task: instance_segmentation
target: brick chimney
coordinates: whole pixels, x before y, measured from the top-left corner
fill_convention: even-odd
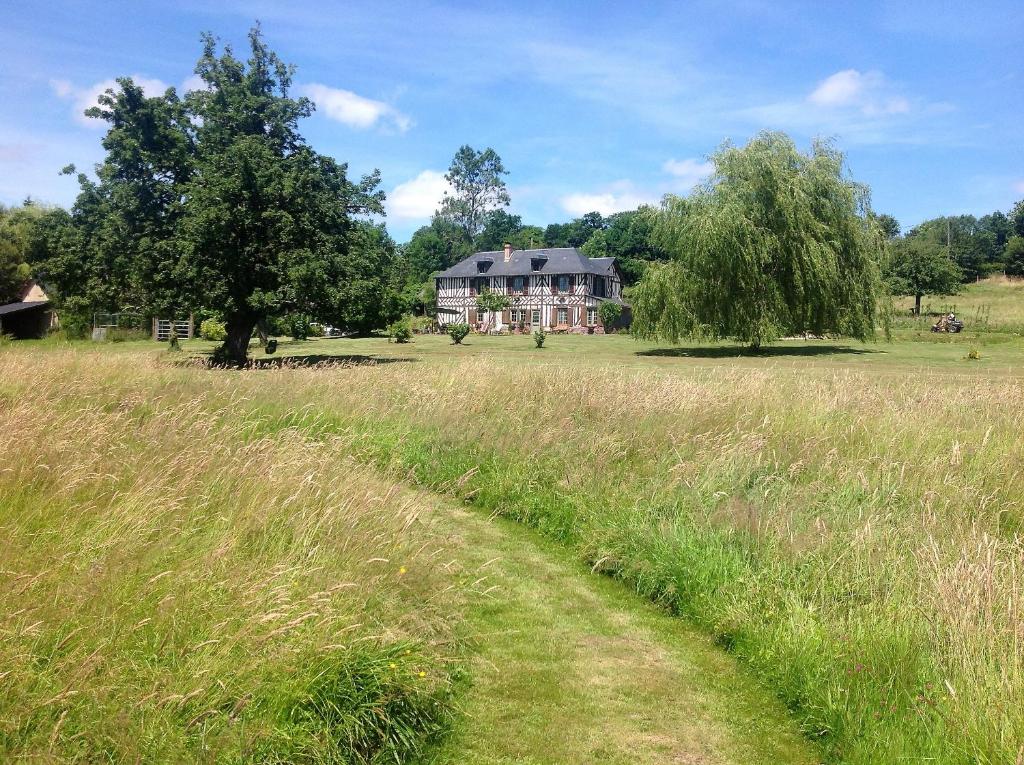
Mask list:
[[[511,259],[512,251],[512,245],[506,242],[504,245],[504,262],[508,263]]]

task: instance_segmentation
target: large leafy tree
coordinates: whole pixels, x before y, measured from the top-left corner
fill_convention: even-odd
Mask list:
[[[464,144],[456,153],[445,177],[451,187],[451,192],[446,192],[438,212],[439,216],[461,228],[471,242],[482,232],[488,212],[509,206],[510,200],[503,177],[507,172],[499,155],[491,148],[478,151]]]
[[[129,79],[121,79],[88,114],[110,123],[103,144],[107,154],[94,182],[80,175],[82,190],[71,215],[84,256],[83,277],[112,283],[114,295],[87,289],[80,293],[102,309],[122,308],[126,298],[148,312],[170,314],[207,306],[223,312],[228,334],[220,355],[227,362],[244,363],[251,334],[258,323],[290,312],[304,312],[343,328],[364,329],[393,313],[383,295],[398,286],[386,263],[395,257],[393,243],[361,222],[362,214],[383,212],[377,173],[354,183],[347,177],[347,166],[314,151],[301,136],[297,124],[314,110],[310,101],[290,95],[293,70],[268,49],[257,27],[249,33],[249,58],[243,61],[209,35],[203,37],[203,52],[195,69],[204,86],[180,99],[173,89],[150,99]],[[61,251],[45,251],[43,268],[65,283],[61,269],[74,266]]]
[[[1016,235],[1009,238],[1005,250],[1005,271],[1008,276],[1020,277],[1024,276],[1024,236],[1018,236]]]
[[[891,245],[892,251],[886,269],[886,275],[890,290],[895,295],[907,295],[915,298],[914,314],[920,315],[922,296],[927,295],[951,295],[959,292],[962,276],[961,270],[944,249],[935,241],[921,237],[898,240]]]
[[[599,212],[594,211],[586,214],[567,223],[561,224],[551,224],[546,227],[544,235],[546,246],[551,247],[581,247],[597,232],[603,230],[606,226],[606,221]]]
[[[493,251],[502,249],[505,243],[509,243],[516,249],[527,249],[543,247],[545,243],[543,230],[536,226],[524,225],[520,215],[513,215],[502,209],[498,209],[490,212],[485,218],[484,226],[474,243],[474,249],[478,251]]]
[[[843,155],[827,143],[816,142],[809,154],[801,153],[785,134],[763,132],[742,149],[727,145],[714,155],[715,172],[711,180],[689,198],[667,197],[653,230],[654,241],[672,255],[671,263],[650,269],[632,293],[635,335],[678,341],[681,337],[732,338],[757,347],[786,335],[803,332],[835,333],[866,340],[874,334],[883,238],[877,226],[870,220],[867,190],[847,177]]]
[[[906,238],[924,240],[944,248],[960,269],[965,281],[973,281],[998,269],[1002,259],[1002,247],[999,242],[1001,234],[999,223],[988,216],[980,221],[973,215],[936,217],[920,224],[907,232]]]
[[[35,220],[43,214],[43,210],[28,200],[23,206],[15,208],[6,208],[0,205],[0,304],[16,300],[30,277],[31,271],[27,261],[31,238]]]
[[[892,240],[899,236],[901,229],[899,222],[892,216],[888,214],[880,214],[875,217],[876,223],[886,239]]]
[[[635,284],[642,277],[649,263],[668,260],[668,253],[653,241],[652,230],[656,217],[654,208],[644,207],[637,210],[615,213],[604,220],[605,226],[593,232],[581,249],[588,257],[615,257],[627,285]]]
[[[402,248],[402,252],[409,278],[418,285],[434,273],[446,269],[471,254],[472,244],[462,229],[439,216],[434,215],[429,226],[422,227],[415,232],[409,242]]]
[[[1008,217],[1011,225],[1010,235],[1024,237],[1024,198],[1015,203]]]

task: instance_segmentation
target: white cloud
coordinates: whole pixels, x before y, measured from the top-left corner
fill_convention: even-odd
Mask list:
[[[894,92],[892,87],[881,72],[875,71],[861,72],[855,69],[847,69],[832,74],[820,83],[809,95],[807,100],[814,105],[825,108],[847,108],[858,109],[866,116],[878,116],[910,113],[911,105],[908,99]]]
[[[441,171],[425,170],[412,179],[396,186],[387,196],[386,208],[389,216],[396,219],[412,220],[429,218],[437,210],[444,195],[451,188]]]
[[[878,77],[877,73],[863,74],[855,69],[846,69],[838,72],[830,76],[820,83],[816,89],[807,98],[813,103],[824,106],[841,106],[850,105],[860,98],[865,89],[873,86]]]
[[[562,208],[571,215],[580,216],[589,212],[596,211],[606,216],[618,212],[633,210],[643,205],[656,205],[660,201],[658,196],[636,190],[630,181],[624,180],[611,185],[607,190],[594,193],[577,192],[564,195],[560,200]]]
[[[1024,194],[1024,180],[1019,180],[1013,184],[1013,190],[1017,193]]]
[[[711,175],[715,170],[713,162],[690,158],[681,160],[669,159],[663,166],[663,171],[675,177],[677,186],[688,191]]]
[[[119,86],[115,79],[107,79],[89,86],[80,88],[75,86],[70,81],[59,79],[54,79],[49,82],[53,92],[60,98],[73,101],[72,114],[75,121],[82,125],[99,129],[103,128],[105,124],[102,120],[90,118],[84,115],[85,110],[97,105],[98,98],[108,89],[117,90]],[[135,84],[141,87],[146,96],[151,97],[162,94],[169,86],[161,80],[135,74],[130,77]]]
[[[412,119],[385,102],[369,99],[347,90],[339,89],[316,83],[311,83],[301,87],[300,91],[316,103],[317,107],[329,118],[358,129],[367,129],[379,125],[404,132],[414,125]]]
[[[197,73],[190,76],[182,83],[180,91],[183,94],[192,91],[209,90],[209,85]]]

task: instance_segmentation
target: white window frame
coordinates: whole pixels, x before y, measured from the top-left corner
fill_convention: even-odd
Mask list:
[[[597,322],[597,314],[598,312],[596,307],[587,307],[587,322],[588,326],[596,326]]]
[[[531,309],[531,324],[536,325],[541,324],[541,309]]]
[[[568,325],[569,318],[568,307],[557,307],[556,312],[556,326]]]

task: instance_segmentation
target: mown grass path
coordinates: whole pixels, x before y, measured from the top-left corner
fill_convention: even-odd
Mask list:
[[[647,603],[616,582],[590,573],[561,549],[518,524],[462,509],[432,494],[423,495],[433,509],[433,522],[455,538],[461,562],[476,582],[466,606],[466,619],[472,638],[471,685],[463,699],[464,716],[438,761],[464,764],[681,763],[814,763],[817,759],[777,701],[743,674],[732,659],[699,633]]]

